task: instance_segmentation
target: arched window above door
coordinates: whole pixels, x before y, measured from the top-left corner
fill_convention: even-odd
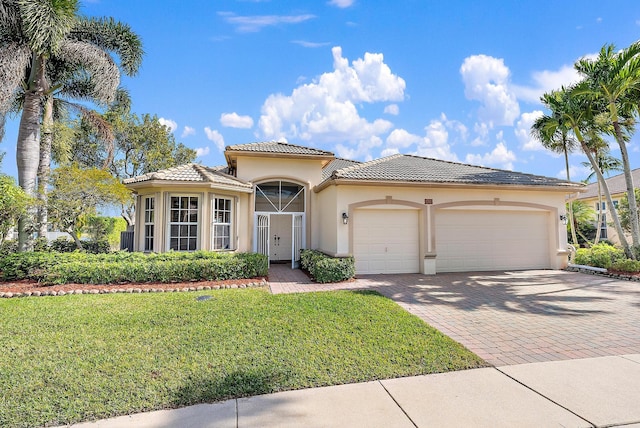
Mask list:
[[[255,194],[255,212],[285,212],[289,213],[298,212],[298,213],[305,212],[305,190],[304,186],[294,183],[279,180],[266,182],[256,185]]]

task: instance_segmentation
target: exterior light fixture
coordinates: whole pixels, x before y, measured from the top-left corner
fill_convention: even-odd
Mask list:
[[[566,225],[567,223],[567,216],[563,214],[562,213],[559,217],[561,222],[562,222],[563,225]]]
[[[342,215],[342,221],[344,225],[348,224],[348,220],[349,218],[348,214],[345,212],[343,212]]]

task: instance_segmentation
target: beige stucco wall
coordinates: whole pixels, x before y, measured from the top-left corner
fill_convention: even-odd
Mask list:
[[[322,161],[313,159],[283,158],[240,156],[237,159],[237,178],[255,183],[272,179],[289,179],[297,182],[304,183],[314,186],[322,181]]]
[[[605,204],[607,209],[603,211],[607,218],[607,240],[613,243],[613,244],[620,245],[621,241],[615,227],[611,225],[612,221],[610,215],[609,205],[605,197],[603,195],[602,200]],[[585,203],[588,207],[592,209],[594,213],[593,220],[593,224],[596,225],[597,221],[598,212],[596,208],[597,207],[598,197],[594,197],[592,198],[587,198],[578,200]],[[619,203],[622,198],[624,194],[617,193],[619,194],[612,194],[612,200]],[[627,241],[631,238],[630,234],[626,234]]]
[[[554,269],[566,266],[566,231],[559,219],[559,214],[565,214],[565,192],[515,190],[495,188],[451,187],[444,188],[343,185],[325,187],[320,193],[319,200],[322,206],[322,217],[329,219],[323,225],[322,236],[317,248],[327,253],[335,255],[344,255],[351,254],[353,250],[350,244],[352,222],[346,227],[336,220],[341,212],[348,212],[353,219],[353,211],[359,207],[378,208],[413,208],[423,210],[421,232],[421,253],[426,257],[437,253],[435,246],[435,216],[438,208],[457,209],[528,210],[542,210],[550,212],[549,241],[554,248],[549,249],[553,259],[551,265]],[[432,203],[425,205],[425,199],[430,199]],[[463,204],[458,207],[450,205]]]

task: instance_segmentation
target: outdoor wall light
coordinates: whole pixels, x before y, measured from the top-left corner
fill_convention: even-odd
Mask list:
[[[567,216],[563,214],[562,213],[559,217],[561,222],[562,222],[563,225],[566,225],[567,223]]]
[[[345,212],[343,212],[342,215],[342,221],[344,225],[348,224],[348,220],[349,218],[348,214]]]

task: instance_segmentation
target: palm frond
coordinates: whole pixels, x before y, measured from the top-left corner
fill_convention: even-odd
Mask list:
[[[76,21],[78,8],[78,0],[17,0],[20,16],[22,23],[22,30],[28,41],[31,49],[36,55],[46,55],[55,52],[59,45],[72,28]]]
[[[142,43],[138,35],[134,33],[128,25],[114,20],[113,18],[80,18],[69,35],[70,39],[92,43],[104,50],[116,53],[120,59],[120,65],[122,69],[128,76],[132,76],[136,74],[141,64],[144,52],[142,47]]]
[[[105,104],[113,102],[120,82],[120,71],[108,53],[96,46],[90,43],[75,41],[64,41],[60,47],[57,57],[70,65],[74,65],[73,72],[81,76],[85,73],[90,76],[90,80],[93,87],[91,94],[97,102]]]
[[[6,113],[10,108],[16,95],[16,91],[20,88],[21,84],[25,78],[26,72],[30,64],[30,53],[28,47],[13,42],[0,46],[0,112]]]
[[[21,22],[19,14],[19,9],[16,0],[0,0],[0,42],[4,43],[15,42],[24,42],[23,34],[21,28]]]

